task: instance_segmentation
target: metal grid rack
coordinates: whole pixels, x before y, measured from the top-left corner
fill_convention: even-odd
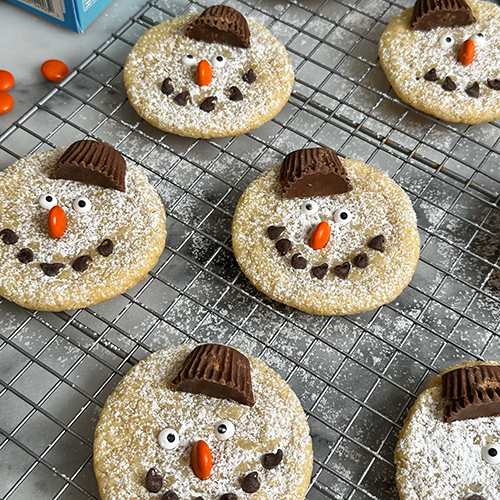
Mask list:
[[[359,0],[232,0],[225,2],[268,27],[286,45],[297,73],[293,96],[277,118],[251,133],[231,139],[193,140],[161,133],[138,118],[127,101],[122,81],[122,65],[133,44],[152,25],[190,10],[201,10],[213,1],[153,0],[0,138],[0,169],[29,153],[89,137],[108,142],[143,167],[165,203],[168,215],[167,248],[148,278],[126,294],[89,309],[55,314],[28,311],[0,298],[0,497],[54,499],[99,498],[92,468],[92,433],[105,399],[132,365],[160,347],[191,340],[228,343],[262,358],[292,385],[308,414],[314,444],[315,466],[308,499],[398,499],[394,479],[393,451],[402,422],[415,397],[433,375],[451,364],[472,359],[500,359],[500,127],[495,123],[472,126],[446,124],[406,107],[394,97],[377,61],[377,42],[388,21],[413,1]],[[345,317],[314,317],[270,301],[254,289],[241,273],[232,255],[230,235],[232,213],[241,193],[253,179],[293,149],[315,145],[331,147],[343,155],[360,159],[390,174],[409,194],[417,211],[423,251],[413,281],[395,302],[368,313]]]

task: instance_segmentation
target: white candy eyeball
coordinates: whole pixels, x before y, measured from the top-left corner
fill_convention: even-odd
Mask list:
[[[491,444],[482,447],[481,453],[483,460],[492,465],[496,465],[500,463],[500,444]]]
[[[336,224],[340,225],[344,225],[348,223],[352,220],[352,216],[349,210],[348,210],[344,208],[340,208],[335,211],[333,215],[334,221]]]
[[[301,206],[301,211],[306,215],[312,215],[316,214],[319,210],[319,208],[318,204],[314,201],[305,201]]]
[[[454,38],[450,35],[444,35],[440,38],[439,42],[441,46],[443,49],[447,49],[451,48],[454,44],[455,42]]]
[[[90,201],[87,197],[83,196],[80,196],[73,201],[73,206],[74,210],[78,213],[86,213],[91,210],[92,205]]]
[[[216,68],[220,68],[224,67],[226,63],[226,59],[224,56],[220,55],[214,55],[211,60],[211,65]]]
[[[484,34],[482,33],[477,33],[471,37],[471,40],[474,42],[475,46],[480,47],[485,45],[487,41],[487,40]]]
[[[159,445],[164,449],[168,450],[172,450],[178,447],[179,443],[179,435],[175,430],[170,428],[166,428],[161,431],[158,438]]]
[[[39,204],[43,209],[50,210],[50,209],[58,204],[58,202],[57,198],[53,195],[49,193],[45,193],[40,196],[38,200]]]
[[[216,438],[221,441],[225,441],[229,439],[234,435],[235,431],[235,426],[231,421],[227,420],[222,420],[215,423],[214,430]]]
[[[197,65],[197,62],[194,56],[190,54],[186,54],[188,55],[184,55],[181,60],[183,64],[189,67],[193,67]]]

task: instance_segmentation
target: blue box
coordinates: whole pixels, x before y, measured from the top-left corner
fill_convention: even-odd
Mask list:
[[[74,31],[81,34],[90,24],[113,0],[7,0],[12,3],[21,7]]]

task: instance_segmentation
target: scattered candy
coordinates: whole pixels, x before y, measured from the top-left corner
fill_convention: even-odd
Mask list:
[[[58,60],[52,59],[44,62],[41,67],[41,71],[44,77],[50,81],[55,82],[59,82],[63,80],[69,74],[69,70],[67,66],[64,62]]]
[[[15,80],[12,74],[8,71],[4,70],[0,70],[0,91],[6,91],[10,90],[13,86],[15,82]]]
[[[14,104],[14,100],[11,95],[7,92],[0,92],[0,115],[3,114],[7,113],[13,108]]]

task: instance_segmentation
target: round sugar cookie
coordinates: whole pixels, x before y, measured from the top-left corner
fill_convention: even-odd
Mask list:
[[[102,500],[135,499],[193,499],[201,497],[205,500],[233,499],[301,500],[305,497],[312,469],[312,449],[307,420],[298,399],[289,386],[279,375],[259,360],[228,347],[215,344],[180,345],[157,352],[138,364],[124,377],[105,404],[95,431],[94,452],[94,468]],[[176,384],[178,376],[186,384],[193,383],[201,393],[183,392],[189,387]],[[221,398],[227,395],[238,398],[239,402]],[[205,460],[201,468],[199,457],[206,459],[209,454],[212,460]],[[183,369],[185,362],[190,369]]]
[[[285,47],[264,27],[251,19],[246,19],[236,10],[226,6],[213,6],[201,14],[187,14],[167,21],[148,30],[135,45],[127,58],[124,70],[124,80],[130,102],[140,116],[163,131],[194,138],[229,137],[243,134],[262,125],[278,114],[290,97],[294,79],[293,70]],[[206,32],[201,32],[209,41],[190,38],[186,34],[189,25],[201,22]],[[204,76],[201,81],[197,78],[199,65]],[[225,23],[225,19],[232,16],[234,22]],[[208,85],[206,80],[208,72],[212,75]],[[239,43],[249,47],[229,45]]]
[[[425,390],[419,396],[407,417],[395,450],[396,479],[401,500],[492,500],[497,498],[500,490],[500,403],[500,362],[468,362],[451,367],[432,379]]]
[[[130,289],[147,276],[148,271],[155,265],[164,248],[166,235],[164,207],[158,195],[139,168],[131,164],[126,164],[121,155],[112,148],[96,141],[80,141],[69,148],[60,148],[35,154],[21,159],[0,174],[0,295],[26,308],[39,310],[58,311],[81,308],[107,300]],[[68,163],[65,168],[84,176],[85,182],[51,177],[64,153],[82,155],[72,164]],[[103,164],[103,172],[98,172],[99,158],[113,158],[114,163]],[[114,188],[91,184],[98,176],[100,184],[114,185]],[[90,155],[88,165],[84,167],[86,153]],[[85,148],[74,151],[81,146]]]
[[[419,256],[419,238],[416,222],[416,216],[409,198],[395,182],[382,172],[360,161],[349,159],[339,159],[333,151],[321,148],[314,148],[291,152],[283,162],[260,176],[246,189],[239,201],[233,218],[232,235],[233,248],[237,262],[255,287],[273,299],[309,313],[327,315],[353,314],[373,309],[394,300],[408,284],[414,272]],[[352,190],[329,194],[328,185],[343,179],[335,172],[341,168]],[[312,248],[312,235],[324,229],[330,233],[322,248]],[[290,194],[299,196],[285,197],[285,191]]]
[[[441,3],[444,10],[446,3],[435,0],[427,4],[422,0],[415,3],[417,28],[411,29],[414,8],[407,9],[391,21],[382,35],[379,44],[379,59],[386,76],[400,99],[416,109],[450,122],[477,123],[492,121],[500,117],[500,41],[498,35],[500,28],[500,7],[490,2],[475,0],[453,0],[448,2],[466,21],[455,20],[451,13],[441,12],[441,18],[436,17]],[[441,26],[445,17],[453,24],[463,22],[472,23],[458,26]],[[462,46],[462,52],[468,56],[459,56]]]

